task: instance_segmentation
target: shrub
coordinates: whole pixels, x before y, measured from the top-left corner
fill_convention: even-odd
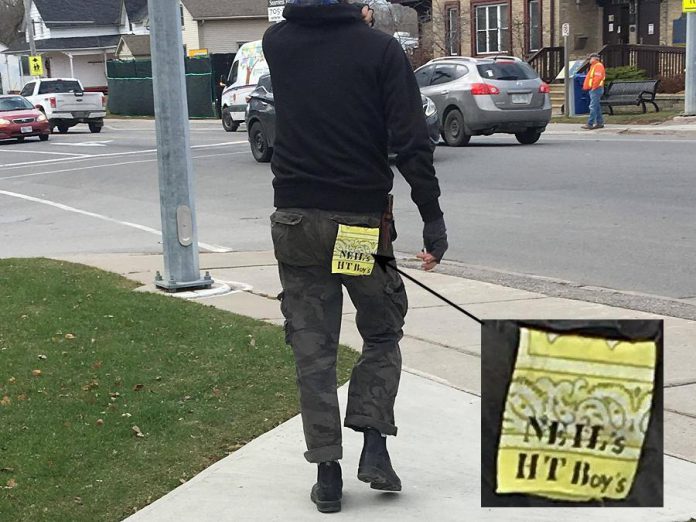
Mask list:
[[[685,88],[685,75],[676,75],[678,76],[666,77],[659,77],[660,82],[658,85],[658,93],[673,94],[684,92]]]
[[[649,79],[645,70],[639,69],[635,66],[622,66],[620,67],[606,68],[606,81],[607,83],[618,80],[644,80]]]

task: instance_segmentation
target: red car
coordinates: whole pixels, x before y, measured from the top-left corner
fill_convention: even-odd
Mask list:
[[[49,140],[50,130],[49,122],[43,113],[35,108],[28,100],[21,96],[17,95],[5,95],[0,97],[0,140],[12,139],[16,139],[21,142],[27,137],[34,136],[38,136],[41,141]]]

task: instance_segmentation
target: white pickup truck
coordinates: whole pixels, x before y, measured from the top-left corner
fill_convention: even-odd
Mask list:
[[[91,132],[97,133],[101,131],[105,114],[105,99],[103,93],[86,93],[78,79],[40,79],[26,84],[20,94],[30,101],[34,106],[45,114],[49,121],[51,130],[57,127],[60,133],[67,133],[69,128],[81,123],[87,123]]]

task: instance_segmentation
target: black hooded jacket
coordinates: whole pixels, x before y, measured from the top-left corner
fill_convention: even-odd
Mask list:
[[[362,20],[360,10],[355,5],[299,6],[289,4],[284,11],[285,20],[268,29],[263,38],[263,49],[271,74],[276,112],[276,134],[272,167],[274,175],[275,206],[279,208],[295,207],[358,212],[381,212],[385,209],[386,197],[393,185],[393,174],[387,161],[388,131],[391,135],[391,148],[397,154],[396,165],[412,188],[412,198],[418,206],[424,221],[433,221],[442,215],[438,201],[440,191],[432,162],[433,158],[419,90],[409,61],[397,40],[389,35],[370,28]]]

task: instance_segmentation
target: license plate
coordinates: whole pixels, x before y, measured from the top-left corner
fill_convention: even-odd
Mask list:
[[[530,103],[531,99],[531,94],[511,94],[511,100],[513,104],[526,104]]]
[[[25,126],[20,128],[22,134],[23,133],[31,133],[33,132],[33,128],[30,126]]]
[[[74,118],[85,118],[89,116],[89,112],[74,112],[73,115]]]

